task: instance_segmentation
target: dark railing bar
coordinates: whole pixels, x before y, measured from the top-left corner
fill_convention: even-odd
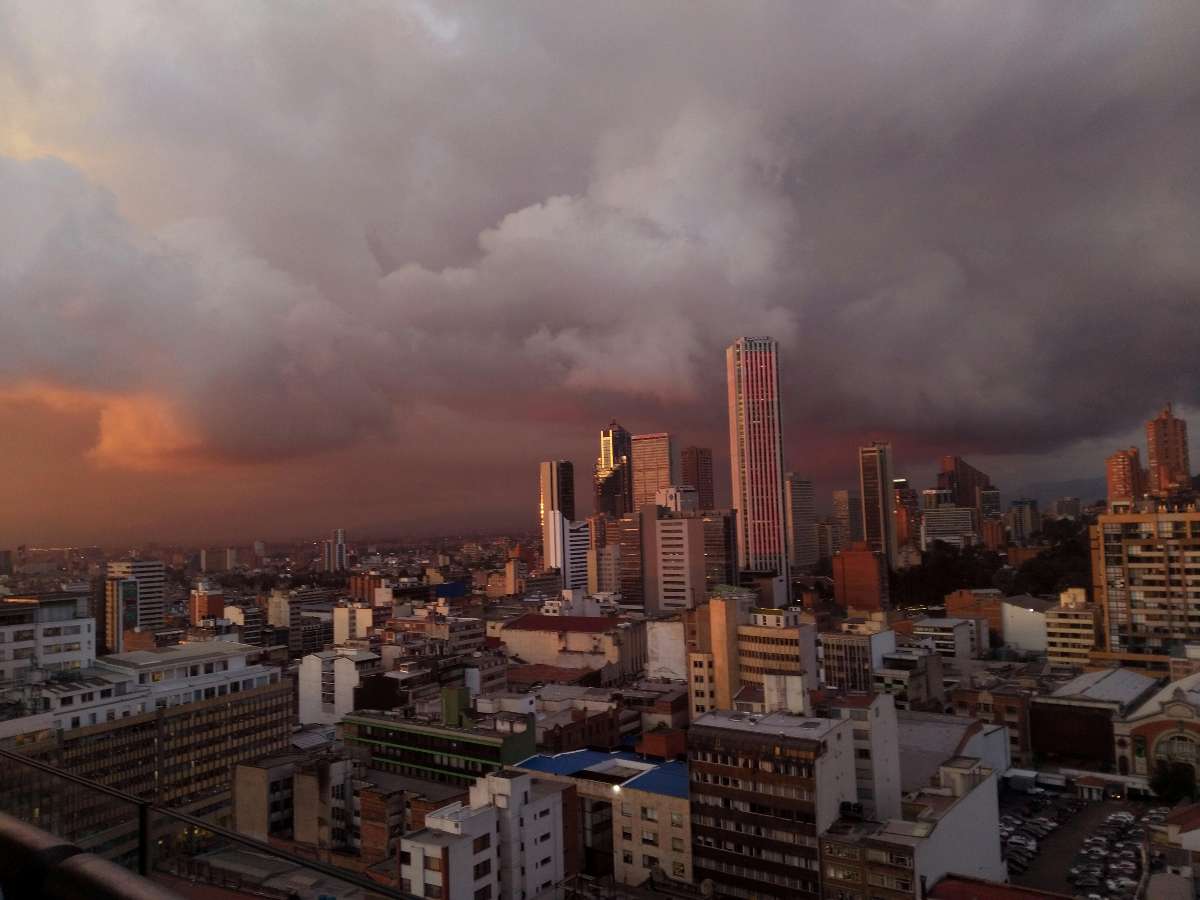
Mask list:
[[[424,900],[416,895],[401,892],[345,869],[297,855],[186,813],[154,804],[150,800],[103,785],[46,763],[0,747],[0,757],[107,795],[138,807],[139,823],[138,867],[141,874],[148,875],[150,867],[149,850],[149,819],[151,812],[211,833],[254,850],[295,864],[394,900]]]

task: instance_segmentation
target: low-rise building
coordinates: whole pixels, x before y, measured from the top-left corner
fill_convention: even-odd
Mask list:
[[[931,617],[915,621],[913,628],[913,635],[916,639],[929,642],[933,649],[945,660],[961,662],[972,658],[972,648],[977,645],[977,641],[973,639],[971,622],[965,618]]]
[[[945,707],[945,694],[942,658],[935,650],[927,647],[902,647],[883,654],[872,678],[872,687],[874,691],[892,695],[897,709],[940,712]]]
[[[1113,721],[1117,770],[1119,774],[1152,778],[1159,772],[1183,772],[1191,784],[1200,783],[1200,672],[1159,688],[1129,712]]]
[[[853,729],[857,798],[865,817],[883,822],[901,815],[901,789],[897,715],[893,697],[888,694],[828,694],[823,691],[814,708],[816,713],[822,717],[850,719]]]
[[[852,692],[869,692],[875,689],[875,675],[884,664],[884,657],[896,649],[896,633],[890,629],[876,632],[862,632],[842,631],[821,633],[819,648],[822,684],[835,689]]]
[[[999,825],[997,774],[975,757],[953,757],[940,765],[935,786],[923,788],[905,803],[903,816],[883,822],[844,817],[830,827],[821,837],[823,897],[871,896],[924,898],[928,886],[951,872],[1002,882],[1008,875],[997,838]]]
[[[1011,766],[1011,751],[1006,728],[959,716],[924,712],[897,711],[897,725],[901,767],[901,791],[906,796],[933,783],[946,759],[956,756],[966,756],[981,759],[986,767],[998,773],[1006,772]]]
[[[7,597],[0,601],[0,686],[18,682],[34,670],[55,673],[87,668],[94,662],[96,655],[95,621],[88,613],[88,599],[86,595],[64,592],[56,592]]]
[[[1059,605],[1046,610],[1046,650],[1048,663],[1057,669],[1082,670],[1089,665],[1089,654],[1097,645],[1101,637],[1101,617],[1099,607],[1087,602],[1085,590],[1076,588],[1061,593]]]
[[[307,655],[301,661],[299,668],[299,723],[304,724],[335,724],[354,709],[354,692],[364,677],[381,672],[380,655],[354,648],[339,647],[331,650]]]
[[[1033,692],[1011,684],[999,683],[986,687],[959,687],[950,692],[950,699],[956,715],[977,719],[983,722],[1007,727],[1012,760],[1019,765],[1028,765],[1032,760],[1032,737],[1030,715]]]
[[[1006,598],[1002,605],[1003,632],[1005,646],[1028,653],[1043,654],[1047,652],[1048,631],[1047,616],[1049,611],[1056,608],[1056,603],[1043,599],[1026,594]]]
[[[646,629],[644,621],[605,617],[552,616],[528,614],[504,623],[500,636],[510,656],[524,663],[600,671],[603,683],[611,683],[642,673],[646,663]]]

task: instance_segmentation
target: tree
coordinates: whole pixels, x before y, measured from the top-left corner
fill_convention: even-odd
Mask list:
[[[1195,775],[1193,767],[1185,763],[1168,764],[1165,760],[1158,760],[1149,785],[1159,799],[1172,804],[1182,799],[1194,799],[1196,790]]]

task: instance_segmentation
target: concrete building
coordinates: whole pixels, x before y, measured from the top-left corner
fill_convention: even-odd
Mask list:
[[[843,609],[862,611],[879,611],[890,608],[889,577],[886,557],[883,553],[873,550],[864,542],[844,543],[842,549],[832,557],[835,600]]]
[[[1122,775],[1141,776],[1149,780],[1161,770],[1183,774],[1192,784],[1200,783],[1200,672],[1175,682],[1167,683],[1113,722],[1115,753],[1118,773]]]
[[[527,614],[504,624],[500,636],[511,657],[519,658],[523,663],[557,666],[572,669],[589,669],[601,672],[601,681],[607,683],[641,673],[646,663],[646,621],[601,617],[549,616]]]
[[[549,900],[563,897],[563,881],[577,869],[577,848],[568,845],[578,840],[571,818],[573,791],[554,781],[534,777],[526,772],[504,769],[479,778],[470,789],[470,808],[472,812],[490,809],[495,811],[500,890],[499,896],[505,900]],[[448,818],[447,809],[437,814],[439,820]],[[438,827],[440,821],[431,822],[427,816],[427,827]]]
[[[705,542],[704,522],[696,516],[672,516],[659,518],[653,521],[653,544],[648,548],[656,557],[653,565],[647,567],[650,576],[645,579],[646,598],[645,607],[648,614],[671,613],[694,608],[706,597]]]
[[[1009,532],[1013,541],[1019,545],[1024,546],[1032,539],[1033,535],[1041,532],[1041,520],[1036,499],[1028,498],[1018,498],[1010,501],[1009,520]]]
[[[1029,765],[1033,758],[1031,716],[1030,712],[1033,692],[1012,684],[1001,683],[985,687],[964,686],[953,689],[947,698],[953,706],[956,715],[977,719],[982,722],[1005,726],[1008,732],[1011,759],[1018,765]]]
[[[1180,489],[1191,489],[1191,475],[1186,421],[1173,416],[1172,406],[1169,402],[1158,415],[1146,423],[1147,450],[1150,490],[1163,494]]]
[[[1056,607],[1052,602],[1026,594],[1006,598],[1002,605],[1002,617],[1004,640],[1006,646],[1028,653],[1046,654],[1048,635],[1047,614]]]
[[[970,621],[966,619],[940,617],[932,617],[919,620],[913,625],[913,635],[917,640],[930,642],[931,647],[945,660],[961,662],[972,658],[972,649],[976,642],[972,638],[972,626]]]
[[[894,501],[892,449],[889,442],[873,442],[870,446],[859,448],[859,479],[864,535],[863,539],[870,549],[884,555],[891,569],[896,568],[898,555],[893,508]]]
[[[545,568],[557,568],[561,572],[563,589],[586,590],[588,586],[588,555],[591,548],[590,521],[572,521],[559,510],[546,510],[543,531],[543,557]]]
[[[263,608],[252,604],[246,605],[226,605],[222,612],[222,618],[226,619],[240,628],[240,642],[254,646],[264,646],[264,630],[266,623],[266,617]]]
[[[846,490],[834,490],[832,494],[832,517],[836,530],[833,552],[837,552],[841,547],[850,543],[864,540],[861,497]]]
[[[718,896],[820,898],[820,861],[817,837],[837,820],[844,805],[857,803],[852,720],[818,718],[809,714],[806,690],[795,691],[793,711],[777,711],[760,716],[728,711],[708,712],[693,723],[688,733],[688,758],[691,777],[690,804],[692,824],[693,880],[711,879]]]
[[[892,694],[897,710],[940,711],[945,705],[942,658],[936,651],[924,647],[893,648],[884,654],[872,673],[872,685],[875,692]]]
[[[223,618],[225,603],[224,592],[201,580],[191,591],[189,597],[189,622],[193,625],[199,625],[204,619]]]
[[[696,488],[699,510],[711,510],[715,508],[715,498],[712,453],[711,448],[691,446],[681,450],[681,479],[683,484]]]
[[[726,363],[733,507],[736,511],[738,566],[743,571],[772,572],[790,582],[788,570],[782,433],[777,342],[767,337],[741,337],[726,349]]]
[[[339,572],[346,571],[349,567],[349,558],[344,529],[338,528],[331,533],[331,537],[322,543],[322,558],[323,570],[327,572]]]
[[[937,782],[941,766],[950,756],[963,755],[981,759],[984,765],[998,773],[1007,771],[1011,766],[1010,745],[1006,728],[974,719],[932,712],[897,711],[897,722],[901,764],[901,791],[905,797]]]
[[[57,592],[8,597],[0,600],[0,686],[9,686],[16,682],[28,681],[33,672],[59,673],[88,668],[94,663],[96,656],[95,622],[88,614],[88,599],[86,595]]]
[[[1088,665],[1088,655],[1097,644],[1101,634],[1101,618],[1099,608],[1087,602],[1085,591],[1079,587],[1062,592],[1059,605],[1046,610],[1047,661],[1056,669],[1082,669]]]
[[[686,681],[688,677],[688,656],[684,624],[681,617],[671,617],[648,620],[646,624],[647,636],[647,657],[645,673],[647,678]]]
[[[658,490],[655,495],[655,505],[662,507],[673,513],[696,513],[700,511],[698,491],[694,487],[686,485],[674,485]]]
[[[997,773],[977,758],[961,756],[948,759],[938,769],[936,785],[925,787],[905,803],[905,815],[883,822],[843,817],[820,838],[824,897],[874,896],[923,900],[929,886],[951,872],[1003,883],[1008,875],[997,838],[999,827]]]
[[[403,837],[400,842],[399,863],[400,890],[417,896],[441,898],[445,900],[478,900],[501,897],[497,808],[493,806],[476,808],[456,802],[426,816],[426,827]]]
[[[820,634],[821,680],[823,685],[847,692],[871,692],[875,690],[875,674],[883,664],[884,656],[896,649],[895,633],[889,629],[873,633],[835,632],[824,632]]]
[[[853,729],[857,799],[866,818],[884,821],[901,816],[901,784],[897,716],[894,699],[890,694],[823,693],[814,706],[818,716],[834,719],[850,719]]]
[[[1157,511],[1102,514],[1090,529],[1092,561],[1093,595],[1104,619],[1105,649],[1135,659],[1139,656],[1165,656],[1185,642],[1200,640],[1200,582],[1186,576],[1200,561],[1200,512],[1196,511]]]
[[[625,752],[606,753],[584,748],[574,752],[535,756],[519,763],[517,768],[575,787],[577,808],[574,816],[581,836],[582,872],[594,877],[612,876],[617,884],[631,886],[643,884],[656,866],[670,879],[692,884],[692,829],[689,811],[688,765],[678,760],[663,761]]]
[[[335,724],[354,710],[354,691],[364,677],[382,671],[380,655],[363,650],[343,647],[304,656],[301,661],[298,675],[299,695],[298,721],[302,724]]]
[[[1001,590],[989,589],[960,589],[944,596],[946,615],[953,618],[986,618],[990,635],[995,635],[1003,644],[1005,638],[1004,631],[1003,604],[1005,597]]]
[[[985,473],[975,468],[959,456],[942,456],[941,467],[937,477],[937,488],[949,491],[952,504],[958,507],[969,508],[975,512],[977,519],[982,519],[984,515],[981,502],[983,492],[994,490],[990,477]]]
[[[377,614],[373,605],[362,602],[340,604],[332,609],[333,644],[340,646],[352,640],[367,639],[374,631]],[[385,618],[388,611],[384,608]]]
[[[565,519],[572,520],[576,518],[573,464],[567,460],[552,460],[539,463],[539,526],[544,529],[548,521],[548,512],[555,510],[561,513]],[[543,532],[543,548],[546,544],[545,536]]]
[[[630,433],[614,420],[600,434],[600,452],[594,470],[593,482],[595,514],[619,518],[633,511],[631,463],[632,455]]]

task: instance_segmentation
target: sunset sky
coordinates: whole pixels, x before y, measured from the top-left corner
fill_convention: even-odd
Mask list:
[[[0,544],[294,537],[342,526],[358,535],[533,526],[538,459],[572,458],[584,493],[600,430],[613,417],[634,432],[666,430],[712,448],[728,495],[723,349],[738,334],[770,334],[782,343],[786,462],[827,490],[848,485],[859,441],[892,439],[899,467],[924,487],[940,453],[963,454],[1006,487],[1099,475],[1110,450],[1140,438],[1140,424],[1168,399],[1200,429],[1200,3],[948,1],[944,2],[365,2],[0,2]]]

